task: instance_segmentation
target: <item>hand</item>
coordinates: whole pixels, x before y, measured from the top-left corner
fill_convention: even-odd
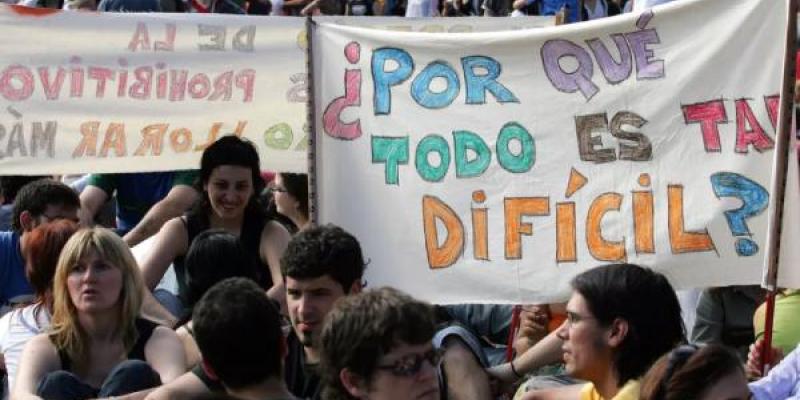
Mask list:
[[[520,313],[520,321],[519,330],[514,340],[513,346],[516,354],[522,354],[537,342],[543,338],[548,334],[547,328],[549,321],[549,309],[547,305],[524,305]]]
[[[750,346],[745,368],[748,379],[755,380],[763,377],[762,370],[763,370],[762,359],[763,338],[759,338],[755,343]],[[780,349],[772,347],[771,350],[771,366],[773,367],[778,364],[784,355]]]

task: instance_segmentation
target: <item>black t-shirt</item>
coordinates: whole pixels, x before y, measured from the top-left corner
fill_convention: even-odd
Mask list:
[[[135,318],[135,328],[137,332],[137,339],[133,346],[127,355],[127,360],[137,360],[146,361],[145,348],[153,332],[159,325],[152,321],[141,318]],[[72,360],[65,349],[57,349],[58,354],[61,364],[61,369],[65,371],[72,371]],[[49,339],[55,344],[52,334]]]
[[[305,362],[305,355],[303,347],[293,330],[287,338],[288,352],[285,362],[285,380],[288,388],[291,393],[301,399],[306,400],[320,400],[321,390],[320,379],[316,364],[309,364]]]
[[[302,345],[292,330],[287,338],[288,352],[285,362],[284,370],[285,382],[289,391],[295,396],[303,400],[320,400],[321,394],[320,378],[315,364],[309,364],[305,363],[305,354]],[[224,392],[224,388],[220,382],[208,376],[202,366],[198,364],[191,370],[212,392]]]

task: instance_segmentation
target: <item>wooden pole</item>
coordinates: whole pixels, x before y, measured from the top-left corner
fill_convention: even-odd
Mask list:
[[[313,29],[316,24],[313,20],[310,14],[306,18],[306,22],[305,27],[306,31],[307,53],[306,59],[308,76],[307,79],[307,126],[309,127],[308,138],[308,174],[309,218],[312,226],[318,225],[318,202],[317,179],[317,161],[316,163],[317,152],[316,145],[317,141],[316,134],[317,130],[315,106],[314,68],[313,47]]]
[[[767,289],[767,304],[762,351],[762,364],[764,373],[769,370],[772,364],[771,356],[772,332],[774,317],[775,296],[777,292],[777,277],[785,190],[786,174],[789,159],[788,155],[792,121],[794,95],[797,24],[797,0],[787,0],[788,5],[787,28],[785,39],[785,51],[783,63],[783,75],[778,122],[776,137],[775,156],[773,166],[774,175],[771,183],[769,217],[769,228],[766,252],[766,271],[761,285]]]

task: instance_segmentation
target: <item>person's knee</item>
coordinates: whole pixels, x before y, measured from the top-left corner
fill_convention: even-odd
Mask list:
[[[444,355],[443,362],[446,368],[450,365],[463,363],[467,366],[474,366],[482,369],[487,366],[487,361],[480,344],[479,340],[467,330],[459,326],[450,326],[438,332],[434,337],[434,346],[444,350]]]
[[[122,395],[138,391],[147,389],[161,385],[161,379],[157,372],[147,363],[141,360],[126,360],[117,365],[111,372],[103,385],[100,394],[104,396],[111,396]]]
[[[466,342],[459,337],[454,335],[452,335],[444,339],[442,346],[444,353],[443,362],[447,365],[462,365],[464,366],[472,364],[479,367],[479,361],[477,356],[475,355]]]
[[[73,374],[67,371],[61,370],[49,373],[43,377],[39,384],[39,389],[42,390],[43,388],[56,387],[56,388],[68,386],[76,383],[80,383],[80,380]]]
[[[89,397],[93,395],[92,389],[71,372],[60,370],[49,373],[42,378],[37,387],[37,395],[46,399],[64,399]]]

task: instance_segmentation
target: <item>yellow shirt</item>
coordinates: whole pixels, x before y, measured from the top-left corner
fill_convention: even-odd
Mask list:
[[[629,380],[618,392],[613,398],[607,400],[638,400],[640,392],[640,382],[637,380]],[[581,389],[580,396],[580,400],[604,400],[596,390],[592,383],[588,383]]]

